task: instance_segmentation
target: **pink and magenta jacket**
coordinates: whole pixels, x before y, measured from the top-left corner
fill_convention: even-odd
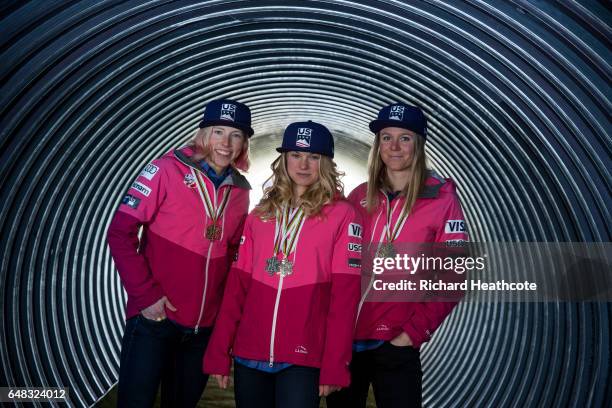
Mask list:
[[[378,339],[388,341],[405,331],[412,341],[413,347],[419,349],[422,344],[430,339],[434,332],[456,305],[456,302],[363,302],[368,292],[364,291],[361,299],[355,335],[356,340]],[[395,242],[400,244],[405,243],[442,243],[447,241],[468,240],[464,217],[454,182],[449,179],[443,179],[430,171],[424,190],[419,196],[415,204]],[[386,203],[388,199],[384,192],[379,192],[379,206],[369,215],[364,207],[367,194],[367,183],[363,183],[352,191],[348,198],[356,207],[361,209],[364,220],[364,248],[368,245],[377,245],[384,240],[383,236],[386,217]],[[401,200],[392,216],[391,226],[395,224],[405,200],[404,196],[397,196],[391,204],[392,208],[397,200]]]
[[[229,375],[231,363],[230,355],[252,360],[286,363],[320,368],[320,384],[348,386],[350,379],[348,365],[351,358],[351,347],[357,307],[360,294],[360,268],[362,227],[359,212],[344,198],[323,207],[320,215],[306,218],[298,239],[296,249],[288,259],[294,261],[293,273],[284,277],[277,274],[269,275],[266,271],[266,260],[272,256],[274,248],[275,220],[264,222],[252,213],[247,218],[237,260],[232,266],[226,287],[220,312],[204,357],[203,369],[206,373]]]
[[[212,183],[198,165],[189,158],[193,153],[190,148],[185,147],[170,152],[147,165],[132,184],[114,216],[108,230],[108,241],[112,256],[128,295],[126,319],[136,315],[165,295],[176,308],[176,313],[166,309],[167,317],[182,325],[193,328],[212,326],[221,302],[221,295],[232,258],[237,248],[249,205],[249,183],[236,169],[225,179],[217,191]],[[205,238],[205,228],[211,223],[206,214],[192,171],[201,173],[211,197],[216,194],[220,202],[225,190],[231,189],[228,203],[219,222],[222,227],[221,240],[212,242]],[[141,239],[138,238],[139,226],[143,226]]]

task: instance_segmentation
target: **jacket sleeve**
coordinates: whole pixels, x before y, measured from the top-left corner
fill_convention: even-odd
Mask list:
[[[111,253],[123,284],[128,294],[130,302],[136,305],[139,311],[153,304],[163,296],[162,290],[158,283],[153,278],[144,255],[140,252],[140,240],[138,235],[140,227],[150,222],[163,202],[166,194],[166,174],[162,171],[160,162],[153,161],[146,166],[130,187],[123,198],[110,224],[107,234],[107,239]]]
[[[253,246],[252,221],[254,216],[250,215],[246,220],[242,237],[240,239],[240,245],[237,258],[231,267],[226,285],[220,310],[209,342],[203,360],[203,372],[211,374],[229,375],[231,366],[230,352],[232,348],[239,323],[241,319],[244,303],[250,286],[251,280]]]
[[[323,385],[334,385],[347,387],[350,382],[349,364],[352,356],[352,343],[355,325],[357,307],[360,295],[361,247],[363,229],[361,215],[350,205],[337,233],[337,237],[332,256],[331,295],[326,324],[326,335],[319,382]]]
[[[409,336],[415,348],[420,348],[423,343],[430,340],[434,332],[440,325],[458,302],[421,302],[412,304],[415,312],[402,328]],[[453,194],[449,200],[447,205],[443,208],[442,215],[439,221],[435,238],[435,243],[444,243],[448,241],[462,240],[467,241],[468,237],[464,215],[457,195]]]

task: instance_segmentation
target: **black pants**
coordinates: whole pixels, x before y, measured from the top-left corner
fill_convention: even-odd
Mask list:
[[[202,372],[202,358],[211,333],[211,328],[201,328],[197,334],[193,334],[193,329],[186,328],[166,319],[160,322],[150,320],[140,315],[127,320],[122,343],[118,392],[118,407],[152,407],[161,383],[161,407],[194,407],[200,399],[209,377]]]
[[[295,365],[275,373],[269,373],[247,367],[239,363],[234,363],[234,380],[236,408],[319,408],[318,388],[319,382],[319,369]]]
[[[334,393],[327,397],[327,408],[365,408],[370,383],[372,383],[377,408],[403,408],[422,407],[422,375],[419,351],[410,346],[402,347],[393,346],[390,342],[386,342],[378,348],[353,354],[351,365],[351,382],[350,387]]]

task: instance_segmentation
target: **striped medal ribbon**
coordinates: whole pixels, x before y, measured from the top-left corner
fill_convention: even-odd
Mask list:
[[[277,221],[275,227],[274,256],[266,260],[266,270],[271,277],[275,273],[285,277],[293,273],[293,262],[288,259],[289,255],[294,251],[297,244],[297,238],[305,220],[305,213],[301,207],[291,209],[287,206],[282,209],[281,214],[277,214]],[[278,253],[282,253],[282,259],[278,260]]]
[[[200,172],[193,169],[191,171],[197,181],[197,186],[200,197],[204,205],[207,216],[212,222],[206,227],[204,235],[209,241],[217,241],[221,239],[222,233],[222,228],[218,223],[218,221],[221,217],[228,203],[231,191],[231,186],[225,189],[220,204],[217,206],[217,194],[211,199],[203,177]]]
[[[386,199],[386,215],[385,232],[386,242],[380,244],[377,253],[377,257],[384,258],[393,258],[397,253],[393,244],[403,227],[408,217],[408,213],[404,207],[402,209],[395,223],[391,226],[392,217],[396,210],[400,200],[396,200],[396,203],[391,210],[389,199]]]

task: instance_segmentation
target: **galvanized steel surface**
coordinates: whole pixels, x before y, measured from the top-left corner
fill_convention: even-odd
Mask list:
[[[134,1],[3,2],[0,6],[0,124],[0,252],[2,305],[0,339],[3,384],[70,386],[72,406],[92,405],[116,382],[125,296],[105,243],[105,231],[123,191],[146,162],[190,138],[207,100],[225,95],[249,104],[254,114],[253,157],[262,160],[286,124],[306,118],[326,123],[338,139],[337,155],[363,168],[372,139],[367,125],[382,105],[399,100],[422,106],[430,119],[428,150],[431,166],[457,181],[474,241],[610,241],[611,166],[610,113],[610,8],[602,2],[496,1]],[[507,304],[461,304],[423,351],[425,378],[424,402],[428,406],[604,406],[610,399],[610,303]]]

